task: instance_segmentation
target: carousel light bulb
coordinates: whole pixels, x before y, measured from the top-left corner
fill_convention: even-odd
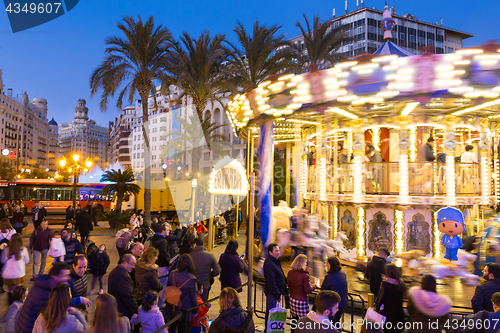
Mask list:
[[[338,208],[337,206],[333,206],[333,226],[332,239],[336,238],[338,230]]]
[[[403,252],[404,246],[404,223],[403,225],[404,217],[404,212],[396,209],[395,214],[395,218],[396,222],[395,226],[396,242],[396,250],[397,254],[401,254]]]
[[[435,222],[437,218],[437,212],[434,212],[433,214],[433,218],[432,222],[434,230],[434,256],[436,259],[440,259],[441,257],[441,243],[440,241],[441,237],[439,229],[436,223]]]
[[[364,227],[365,229],[364,213],[365,213],[363,208],[359,206],[357,217],[358,215],[357,225],[358,229],[357,246],[357,254],[358,258],[361,258],[365,256],[365,232]]]

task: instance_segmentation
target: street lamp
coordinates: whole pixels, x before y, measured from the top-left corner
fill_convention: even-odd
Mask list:
[[[195,203],[196,191],[197,183],[197,179],[192,179],[192,188],[191,203],[192,207],[191,212],[191,223],[194,223],[194,217]]]
[[[79,164],[80,158],[80,154],[73,154],[72,157],[74,164],[72,165],[67,165],[67,160],[63,155],[63,159],[59,160],[59,165],[63,168],[68,167],[68,172],[73,174],[73,202],[74,214],[73,218],[77,217],[76,216],[76,197],[78,178],[79,174],[83,174],[87,173],[92,165],[92,161],[87,158],[83,164],[84,165]]]

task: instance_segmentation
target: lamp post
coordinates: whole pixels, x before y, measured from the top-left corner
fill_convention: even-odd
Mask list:
[[[195,201],[197,183],[197,179],[192,179],[192,192],[191,199],[192,197],[191,204],[192,208],[191,211],[191,224],[195,223],[194,222]]]
[[[92,165],[92,161],[87,158],[84,163],[84,166],[79,164],[80,158],[80,154],[72,154],[72,158],[75,164],[67,166],[67,161],[65,157],[59,160],[59,165],[63,168],[67,167],[69,172],[73,174],[73,218],[76,219],[76,198],[78,178],[79,174],[82,173],[84,174],[87,173]]]

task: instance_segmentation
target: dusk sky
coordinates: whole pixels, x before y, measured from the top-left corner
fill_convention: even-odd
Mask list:
[[[177,1],[157,0],[81,0],[73,10],[50,22],[23,32],[13,34],[5,11],[0,12],[0,65],[6,90],[12,87],[14,96],[27,92],[31,101],[35,96],[48,99],[48,118],[54,118],[59,124],[72,122],[78,99],[86,99],[90,118],[96,120],[99,125],[107,127],[108,121],[112,121],[120,113],[115,107],[116,100],[111,100],[107,113],[101,113],[99,109],[99,97],[90,98],[89,79],[92,72],[104,59],[104,39],[109,36],[120,35],[116,26],[123,16],[141,16],[145,19],[153,15],[157,24],[161,24],[169,28],[176,38],[185,30],[196,38],[202,30],[207,29],[213,34],[224,33],[231,42],[236,41],[232,30],[238,19],[249,29],[257,17],[262,23],[282,25],[281,33],[287,33],[290,38],[299,35],[299,30],[294,24],[305,14],[310,18],[317,13],[323,21],[331,17],[335,7],[337,17],[345,13],[345,1],[296,1],[256,0],[252,1],[206,0]],[[492,0],[469,1],[459,0],[422,0],[418,1],[388,0],[389,7],[396,5],[396,13],[403,15],[409,13],[422,20],[438,23],[442,17],[444,26],[471,33],[476,36],[463,42],[465,47],[478,46],[490,40],[500,39],[499,2]],[[384,0],[365,0],[364,6],[383,9]],[[356,0],[348,0],[349,11],[356,9]]]

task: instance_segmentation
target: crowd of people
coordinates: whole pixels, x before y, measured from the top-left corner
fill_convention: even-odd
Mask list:
[[[184,324],[181,317],[168,327],[168,332],[205,332],[209,330],[207,313],[211,305],[207,301],[216,276],[221,280],[220,314],[210,328],[210,332],[222,332],[226,329],[240,329],[245,328],[245,332],[254,332],[253,316],[241,307],[238,295],[242,290],[239,274],[244,270],[238,251],[238,242],[230,240],[225,251],[218,260],[204,248],[203,237],[207,230],[201,222],[183,227],[177,222],[167,222],[165,218],[154,218],[150,226],[145,224],[141,210],[132,215],[130,222],[131,230],[119,232],[115,244],[120,257],[118,265],[109,272],[110,259],[104,244],[97,246],[87,238],[94,225],[90,204],[83,208],[77,207],[78,213],[68,208],[67,221],[63,230],[53,230],[48,224],[44,207],[38,204],[34,208],[32,218],[34,229],[29,238],[29,244],[24,245],[22,235],[13,228],[9,217],[0,220],[0,244],[5,243],[1,256],[1,263],[6,266],[2,271],[2,284],[6,285],[10,307],[6,320],[6,332],[120,332],[167,332],[166,323],[184,310],[203,304],[188,314],[188,325]],[[26,266],[33,258],[33,286],[28,290],[26,283]],[[93,305],[88,297],[97,293],[99,294],[95,303],[95,314],[92,322],[88,322],[88,310]],[[48,255],[53,258],[48,274],[44,274]],[[104,275],[108,275],[108,285],[106,291],[104,285]],[[90,290],[88,290],[89,274],[93,274]],[[76,235],[76,227],[80,234],[80,241]]]

